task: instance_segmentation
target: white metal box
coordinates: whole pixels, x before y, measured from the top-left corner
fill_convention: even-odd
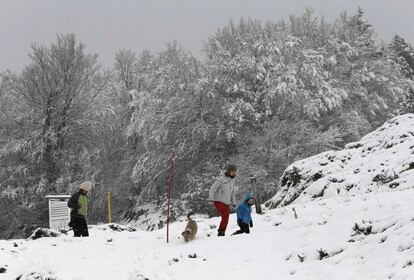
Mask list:
[[[67,205],[68,201],[71,197],[68,195],[50,195],[46,196],[49,202],[49,228],[57,231],[64,230],[68,230],[69,228],[68,224],[70,220],[70,209]]]

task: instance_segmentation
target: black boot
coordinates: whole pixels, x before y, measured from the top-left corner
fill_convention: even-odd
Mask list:
[[[221,230],[218,230],[218,236],[225,236],[225,232]]]

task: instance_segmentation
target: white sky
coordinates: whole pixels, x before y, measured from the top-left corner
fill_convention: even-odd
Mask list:
[[[107,67],[112,65],[115,52],[122,48],[130,49],[138,53],[144,49],[155,51],[163,49],[166,43],[176,39],[182,46],[201,58],[202,42],[231,19],[236,20],[241,17],[247,17],[277,21],[288,18],[289,14],[301,14],[306,7],[314,7],[316,15],[323,15],[330,21],[337,17],[341,11],[347,10],[351,13],[355,13],[358,7],[362,7],[369,22],[373,24],[380,40],[389,41],[397,32],[409,42],[414,43],[414,0],[244,0],[0,0],[0,71],[7,69],[19,72],[28,63],[31,43],[49,44],[55,40],[57,33],[74,33],[80,42],[85,43],[87,52],[98,53],[100,63]]]

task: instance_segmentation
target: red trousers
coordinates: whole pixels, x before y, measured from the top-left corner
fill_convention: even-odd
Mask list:
[[[219,227],[219,231],[225,232],[228,224],[229,218],[229,214],[230,210],[229,205],[227,205],[223,203],[218,201],[214,201],[214,205],[217,210],[220,214],[221,218],[221,221]]]

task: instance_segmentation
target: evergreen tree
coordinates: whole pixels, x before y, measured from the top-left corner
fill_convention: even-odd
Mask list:
[[[410,44],[405,41],[402,37],[396,35],[390,45],[391,53],[392,51],[391,57],[401,68],[404,75],[408,78],[414,81],[414,47]],[[403,107],[402,111],[406,113],[414,113],[414,82],[413,84],[407,93],[406,98],[403,102],[402,107]]]
[[[397,61],[402,67],[403,72],[406,76],[407,78],[414,79],[414,47],[408,43],[401,37],[397,35],[396,35],[393,40],[390,46],[391,49],[395,52]]]

